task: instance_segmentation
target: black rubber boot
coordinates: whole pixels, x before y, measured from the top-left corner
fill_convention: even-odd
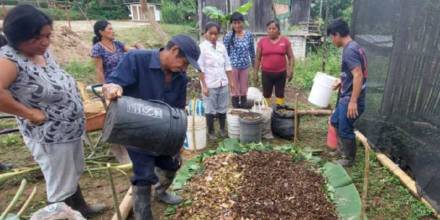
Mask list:
[[[247,97],[248,96],[240,96],[240,108],[245,109],[251,109],[252,107],[253,103],[248,102]]]
[[[214,115],[212,114],[206,114],[205,117],[206,117],[206,121],[208,130],[208,138],[211,140],[215,140],[216,138],[215,134],[214,121]]]
[[[219,120],[220,128],[220,134],[221,138],[227,138],[226,123],[226,114],[222,114],[218,113],[217,116]]]
[[[106,209],[106,205],[100,204],[88,205],[84,199],[80,188],[78,185],[76,193],[71,196],[64,201],[64,203],[65,203],[73,209],[79,211],[85,218],[89,218],[94,216],[102,212]]]
[[[146,185],[148,186],[133,186],[133,208],[134,216],[136,220],[153,220],[153,217],[151,209],[151,185]]]
[[[234,108],[239,108],[240,106],[240,97],[236,96],[233,96],[231,99],[233,109]]]
[[[158,168],[156,168],[155,171],[156,174],[159,178],[159,182],[153,187],[155,188],[154,195],[157,200],[166,204],[173,205],[177,205],[181,203],[183,199],[180,196],[172,194],[168,192],[167,191],[171,185],[176,175],[176,171],[169,171]]]
[[[348,167],[352,166],[354,164],[356,155],[356,144],[355,140],[345,139],[341,139],[342,145],[341,154],[342,152],[342,159],[337,161],[337,162],[343,166]]]

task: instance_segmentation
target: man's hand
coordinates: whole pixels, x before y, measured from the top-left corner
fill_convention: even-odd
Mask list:
[[[287,69],[287,81],[290,82],[291,82],[291,81],[293,78],[293,70],[289,69],[288,71]]]
[[[28,120],[33,124],[35,125],[39,125],[43,124],[46,120],[46,116],[45,116],[44,112],[38,109],[32,108],[31,110],[30,108]]]
[[[358,117],[359,115],[358,110],[358,106],[357,102],[352,102],[350,101],[348,106],[347,117],[350,119],[354,119]]]
[[[204,96],[208,97],[209,95],[209,89],[204,86],[202,89],[202,92]]]
[[[115,100],[123,95],[123,91],[122,87],[116,84],[104,84],[103,87],[103,94],[105,98],[105,99],[110,100]]]
[[[341,80],[340,79],[336,79],[338,80],[335,80],[332,86],[333,88],[333,90],[338,90],[340,88],[341,84]]]

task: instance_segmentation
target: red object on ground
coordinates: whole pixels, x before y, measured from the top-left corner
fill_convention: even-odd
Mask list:
[[[328,127],[327,140],[327,144],[328,148],[333,149],[331,150],[336,150],[338,145],[337,135],[336,128],[334,127],[329,123]]]

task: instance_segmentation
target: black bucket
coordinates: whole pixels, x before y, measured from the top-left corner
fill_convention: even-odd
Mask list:
[[[161,101],[152,100],[148,101],[124,96],[111,103],[107,111],[103,132],[103,140],[110,143],[132,146],[148,151],[157,155],[176,155],[180,150],[183,145],[187,128],[187,117],[184,110],[173,108]]]
[[[257,143],[261,142],[262,136],[262,127],[264,119],[263,118],[262,114],[258,113],[250,112],[240,113],[240,142],[243,143]]]
[[[271,125],[272,133],[277,137],[285,139],[290,140],[294,137],[294,109],[287,106],[276,106],[272,114]]]

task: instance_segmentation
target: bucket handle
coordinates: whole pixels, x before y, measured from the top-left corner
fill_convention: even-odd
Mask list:
[[[170,106],[169,104],[164,102],[165,101],[157,100],[149,100],[150,102],[155,103],[162,104],[166,106],[170,109],[171,114],[173,118],[178,119],[180,118],[175,109]]]

